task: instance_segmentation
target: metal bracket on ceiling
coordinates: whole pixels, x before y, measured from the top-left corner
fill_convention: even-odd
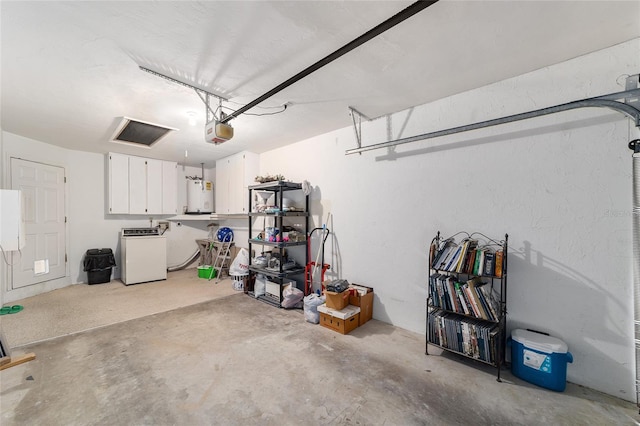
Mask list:
[[[579,108],[594,107],[604,107],[620,112],[633,120],[636,127],[640,127],[640,109],[636,103],[640,97],[640,88],[638,82],[638,74],[627,78],[626,87],[633,87],[632,89],[601,96],[576,101],[532,111],[499,118],[424,134],[366,146],[361,146],[361,140],[357,140],[358,148],[347,150],[344,154],[349,155],[366,151],[390,147],[412,142],[444,136],[528,119]]]
[[[222,105],[222,101],[228,101],[228,99],[216,94],[207,91],[203,89],[198,87],[181,81],[145,67],[139,65],[139,69],[148,73],[172,82],[194,90],[203,102],[205,104],[206,112],[207,122],[212,121],[209,118],[209,113],[213,114],[213,119],[218,120],[215,112],[210,106],[210,97],[218,98],[221,115],[221,119],[223,118],[223,114],[221,109]]]
[[[366,119],[367,121],[371,121],[371,119],[354,108],[352,107],[348,107],[351,115],[355,133],[358,148],[361,148],[361,140],[362,136],[361,129],[362,118]]]
[[[205,112],[206,122],[208,123],[214,120],[219,121],[223,119],[225,115],[222,109],[222,98],[218,98],[218,106],[217,110],[213,110],[210,105],[211,99],[210,100],[211,95],[207,93],[204,99],[199,92],[198,94],[201,98],[205,104]],[[219,118],[216,112],[216,111],[219,111]]]
[[[194,89],[197,95],[198,95],[205,105],[205,111],[206,121],[207,123],[211,121],[210,118],[210,114],[209,116],[210,113],[217,122],[218,119],[215,112],[210,106],[210,100],[211,94],[205,92],[205,97],[196,89]],[[222,101],[220,99],[220,105]]]
[[[629,92],[633,91],[640,88],[640,74],[635,74],[637,75],[627,76],[625,83],[625,90]],[[634,96],[629,96],[624,98],[624,103],[632,106],[640,110],[640,96],[636,95]]]

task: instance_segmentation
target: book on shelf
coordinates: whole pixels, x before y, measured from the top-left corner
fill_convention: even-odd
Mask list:
[[[460,259],[464,245],[464,241],[463,240],[456,248],[454,256],[452,257],[451,258],[447,265],[446,270],[450,272],[454,272],[455,271]]]
[[[437,307],[443,307],[443,294],[440,281],[441,274],[436,273],[431,276],[430,281],[430,292],[433,305]]]
[[[490,361],[495,363],[499,362],[498,357],[503,356],[500,354],[496,354],[495,343],[498,338],[499,329],[495,326],[492,330],[487,330],[488,334],[487,339],[490,343],[487,348],[489,352],[488,357],[492,360]]]
[[[434,268],[439,269],[440,264],[444,261],[445,258],[452,246],[456,246],[454,240],[450,238],[440,242],[437,248],[437,252],[434,256],[434,260],[431,265]]]
[[[480,266],[482,263],[483,254],[483,250],[482,248],[478,248],[475,253],[475,258],[474,265],[472,270],[472,274],[475,275],[481,275],[481,271]]]
[[[466,315],[470,315],[470,311],[468,307],[468,303],[464,294],[461,288],[461,283],[456,282],[455,285],[456,293],[460,302],[460,307],[462,308],[462,312]]]
[[[430,245],[429,254],[429,263],[430,267],[433,267],[435,259],[435,257],[437,254],[438,249],[436,241],[436,239],[434,239]]]
[[[477,318],[488,320],[490,319],[485,310],[481,302],[478,294],[478,290],[477,286],[482,284],[480,277],[476,277],[467,281],[467,285],[474,309]]]
[[[488,249],[485,253],[484,261],[483,274],[484,275],[494,275],[495,265],[494,261],[495,253],[490,249]]]
[[[480,276],[493,276],[501,278],[503,274],[503,270],[504,254],[502,250],[495,250],[488,246],[479,247],[479,241],[472,238],[465,238],[458,245],[453,238],[449,238],[438,244],[434,242],[430,247],[429,258],[431,268],[438,270]]]
[[[450,301],[451,310],[455,311],[456,312],[460,312],[461,308],[458,302],[458,298],[455,289],[455,283],[453,278],[449,276],[446,280],[447,288]]]
[[[452,252],[456,246],[455,242],[451,238],[443,242],[440,249],[436,255],[432,266],[434,269],[438,269],[443,270],[446,265]]]
[[[448,277],[446,276],[442,276],[439,280],[439,284],[440,300],[440,307],[444,309],[451,310],[450,304],[450,300],[448,294],[448,288],[446,282],[446,281]]]
[[[470,336],[470,332],[469,327],[467,323],[461,322],[461,324],[460,325],[463,337],[463,353],[468,356],[472,355],[471,354]]]
[[[463,239],[465,240],[462,240],[459,246],[459,255],[449,270],[449,271],[454,272],[458,272],[460,267],[461,262],[463,262],[468,247],[469,241],[468,239]]]
[[[496,302],[496,296],[492,294],[491,285],[482,282],[480,277],[475,277],[463,283],[458,281],[452,276],[435,272],[429,276],[429,287],[428,291],[432,306],[448,311],[466,315],[484,320],[495,321],[499,321],[499,303]]]
[[[454,314],[442,311],[436,311],[431,313],[428,323],[429,331],[429,342],[460,353],[472,358],[478,359],[492,363],[496,363],[495,352],[496,337],[499,331],[497,324],[491,323],[483,323],[478,320],[470,319],[462,319]]]
[[[485,269],[486,265],[485,259],[490,249],[486,247],[485,246],[482,250],[481,258],[480,259],[479,271],[478,276],[486,275]]]
[[[434,291],[436,295],[434,299],[434,306],[441,308],[446,309],[446,297],[445,292],[442,280],[447,277],[440,274],[437,274],[434,283],[435,287]]]
[[[455,261],[456,263],[459,256],[461,247],[459,246],[458,246],[454,249],[453,249],[448,259],[444,268],[445,271],[451,271]]]
[[[431,303],[435,305],[435,301],[437,296],[435,289],[436,289],[435,281],[437,277],[440,274],[436,273],[434,273],[429,276],[429,298],[431,299]]]
[[[437,318],[436,326],[438,330],[438,334],[440,339],[441,344],[448,346],[447,343],[447,335],[445,331],[445,320],[443,317],[439,316]]]
[[[456,244],[453,240],[449,239],[442,243],[440,249],[435,252],[430,248],[430,259],[433,258],[430,264],[433,269],[452,272],[462,273],[466,273],[472,263],[471,254],[477,247],[477,240],[467,239],[461,240],[460,244]]]
[[[466,270],[462,271],[468,274],[473,274],[474,266],[475,264],[476,254],[478,250],[475,246],[470,252],[467,259],[467,264],[465,269]]]
[[[473,239],[466,239],[464,243],[463,248],[460,259],[456,268],[456,272],[463,273],[467,271],[470,260],[471,254],[476,247],[477,247],[478,241]]]
[[[479,333],[478,327],[474,326],[476,324],[471,324],[470,338],[471,348],[471,352],[470,356],[477,359],[481,359],[481,352],[480,348],[481,344],[481,340],[478,335]]]
[[[503,273],[503,261],[504,255],[503,250],[497,250],[495,253],[495,269],[494,274],[496,277],[501,278]]]
[[[477,293],[480,303],[486,316],[485,320],[486,319],[493,321],[496,321],[497,319],[492,312],[484,296],[484,294],[481,289],[484,286],[488,284],[482,283],[482,284],[476,287],[475,289]]]
[[[500,305],[498,301],[498,297],[493,294],[491,285],[486,284],[478,287],[484,298],[495,321],[500,320]]]

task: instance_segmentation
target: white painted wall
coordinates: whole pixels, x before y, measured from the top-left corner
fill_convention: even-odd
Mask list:
[[[424,334],[428,245],[438,230],[447,236],[462,230],[480,232],[498,239],[509,233],[508,328],[532,328],[548,332],[566,342],[575,359],[568,369],[568,380],[629,400],[634,400],[634,357],[632,331],[631,153],[626,144],[640,134],[623,115],[609,110],[583,109],[507,125],[345,157],[345,150],[356,147],[353,128],[346,128],[261,155],[261,170],[270,170],[294,181],[308,180],[315,189],[311,200],[315,226],[323,222],[330,211],[334,219],[328,224],[335,236],[327,242],[327,260],[333,267],[332,275],[375,288],[374,318]],[[624,75],[640,72],[640,38],[636,40],[525,75],[395,114],[388,129],[386,118],[363,125],[365,145],[393,138],[406,137],[623,90]]]

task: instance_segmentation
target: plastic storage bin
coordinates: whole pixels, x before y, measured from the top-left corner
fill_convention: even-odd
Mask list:
[[[83,264],[85,273],[87,271],[88,280],[88,284],[96,284],[109,282],[111,277],[112,267],[116,265],[115,259],[112,250],[108,248],[104,248],[100,249],[90,249],[86,252]]]
[[[249,275],[248,273],[246,274],[230,274],[232,278],[233,282],[233,286],[234,290],[239,291],[243,291],[245,287],[248,280]]]
[[[200,278],[211,279],[216,278],[216,273],[217,271],[210,265],[202,265],[197,267],[198,273],[198,277]]]
[[[560,392],[565,391],[567,363],[573,362],[573,358],[565,342],[557,338],[526,330],[516,329],[512,331],[510,340],[511,348],[512,373],[516,376],[531,383],[556,391]]]

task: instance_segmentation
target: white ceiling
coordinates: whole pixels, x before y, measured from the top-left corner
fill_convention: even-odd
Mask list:
[[[230,99],[222,105],[236,110],[403,9],[412,1],[132,1],[1,1],[1,127],[5,131],[71,149],[95,152],[111,151],[177,161],[183,164],[213,166],[214,160],[245,149],[258,153],[350,125],[349,105],[373,118],[512,77],[640,36],[640,1],[440,1],[265,101],[247,113],[260,114],[275,112],[288,102],[286,112],[274,115],[243,115],[231,121],[236,133],[233,139],[219,146],[204,143],[205,105],[193,90],[141,71],[140,65]],[[110,139],[123,116],[181,129],[147,149],[112,143]],[[189,126],[187,111],[197,112],[197,126]]]

